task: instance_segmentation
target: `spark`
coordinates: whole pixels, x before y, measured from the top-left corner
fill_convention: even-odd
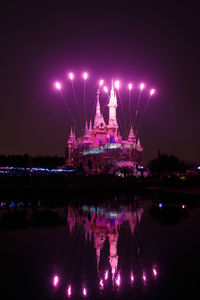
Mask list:
[[[182,207],[184,210],[186,207],[186,205],[183,204]]]
[[[58,90],[61,90],[61,84],[58,82],[57,83],[56,81],[55,86]]]
[[[59,278],[58,275],[55,275],[53,278],[53,286],[56,287],[57,287],[59,282]]]
[[[134,281],[134,277],[133,272],[131,272],[130,279],[133,284]]]
[[[119,273],[116,280],[116,284],[119,288],[121,279],[120,276],[120,275]]]
[[[155,89],[151,89],[150,91],[150,95],[151,97],[154,93],[155,95]]]
[[[99,86],[101,87],[103,85],[104,81],[102,78],[99,82]]]
[[[152,272],[153,270],[153,275],[156,277],[158,273],[157,272],[156,268],[154,266],[153,268]]]
[[[145,283],[147,280],[146,274],[144,272],[142,278]]]
[[[102,290],[104,286],[102,278],[99,283],[101,289],[102,287]]]
[[[162,208],[163,206],[163,204],[161,203],[159,203],[159,208]]]
[[[116,82],[115,80],[115,88],[118,89],[119,89],[120,85],[120,83],[118,79]]]
[[[145,87],[145,84],[143,83],[140,84],[140,88],[141,92]]]
[[[69,74],[69,79],[72,80],[74,79],[74,75],[71,71]]]
[[[72,293],[71,285],[69,285],[67,291],[68,298],[69,297],[71,297]]]
[[[105,93],[108,93],[108,89],[105,85],[104,88],[103,88]]]
[[[82,292],[84,296],[87,296],[87,289],[84,287]]]
[[[85,81],[88,77],[88,75],[85,71],[83,74],[83,78]]]
[[[128,86],[129,91],[131,91],[133,87],[133,84],[131,83],[129,83]]]
[[[105,271],[104,279],[107,280],[108,278],[108,270]]]

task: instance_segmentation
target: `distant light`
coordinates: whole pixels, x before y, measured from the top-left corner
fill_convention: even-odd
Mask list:
[[[150,92],[150,96],[151,96],[155,93],[155,89],[151,89]]]
[[[82,292],[84,296],[87,296],[87,289],[84,287]]]
[[[134,281],[134,277],[133,272],[131,272],[130,279],[133,284]]]
[[[53,278],[53,286],[56,287],[57,287],[59,283],[59,279],[58,275],[55,275]]]
[[[104,81],[102,78],[99,82],[99,86],[101,87],[103,85]]]
[[[147,280],[146,274],[144,272],[142,278],[145,283]]]
[[[85,81],[88,77],[88,75],[85,71],[83,74],[83,79],[85,79]]]
[[[163,204],[161,203],[159,203],[159,208],[162,208],[163,206]]]
[[[104,89],[104,92],[108,93],[108,89],[105,85],[103,89]]]
[[[120,85],[120,83],[118,79],[116,82],[115,80],[115,88],[118,89],[119,89]]]
[[[71,71],[69,74],[69,79],[72,80],[74,79],[74,75]]]
[[[141,83],[140,86],[140,90],[142,91],[145,87],[144,83]]]
[[[184,210],[186,207],[186,205],[183,204],[182,207]]]
[[[120,274],[118,274],[117,277],[116,282],[116,284],[119,288],[121,281]]]
[[[104,286],[102,278],[99,283],[101,289],[103,289]]]
[[[153,274],[156,278],[157,274],[158,274],[156,269],[155,268],[154,266],[153,268]]]
[[[108,278],[108,270],[105,271],[104,279],[107,280]]]
[[[200,170],[200,166],[199,165],[197,169]]]
[[[60,90],[61,88],[61,84],[58,82],[56,82],[55,85],[56,88]]]
[[[132,83],[129,83],[128,86],[129,91],[132,90],[133,86]]]
[[[70,297],[71,297],[72,293],[71,285],[69,285],[67,291],[67,296]]]

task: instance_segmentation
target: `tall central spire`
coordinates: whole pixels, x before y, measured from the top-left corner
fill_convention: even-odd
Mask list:
[[[100,115],[101,111],[100,113],[100,107],[99,96],[100,92],[98,88],[97,93],[97,98],[96,111],[96,115]]]
[[[113,129],[115,131],[117,131],[118,126],[116,114],[117,102],[116,92],[115,92],[113,84],[113,79],[112,82],[110,93],[110,96],[108,105],[109,109],[109,127]]]

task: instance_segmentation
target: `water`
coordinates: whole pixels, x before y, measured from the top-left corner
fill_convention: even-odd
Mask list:
[[[0,209],[0,236],[1,244],[0,248],[1,260],[1,293],[5,293],[4,299],[107,299],[186,299],[198,293],[199,283],[199,262],[200,244],[199,240],[200,218],[200,207],[190,201],[164,201],[156,199],[143,198],[139,196],[128,196],[102,201],[94,206],[91,201],[77,201],[58,207],[54,205],[45,208],[39,200],[34,208],[30,202],[26,208],[13,202],[10,208]]]

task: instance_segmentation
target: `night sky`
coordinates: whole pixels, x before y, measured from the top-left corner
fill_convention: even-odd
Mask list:
[[[53,84],[55,80],[60,80],[65,86],[65,93],[74,113],[79,114],[75,110],[70,83],[66,78],[66,73],[72,71],[76,73],[75,85],[77,94],[81,99],[83,88],[83,81],[80,77],[82,72],[86,70],[90,74],[87,84],[87,114],[91,117],[96,92],[97,82],[102,76],[109,83],[112,77],[120,79],[122,84],[121,97],[126,110],[128,96],[127,85],[129,81],[138,84],[143,80],[149,88],[154,87],[158,90],[150,104],[139,132],[144,150],[146,162],[156,156],[159,148],[163,152],[176,155],[181,159],[189,161],[198,161],[200,151],[199,126],[200,105],[199,88],[200,79],[199,72],[200,62],[199,13],[197,2],[187,1],[119,1],[89,1],[26,1],[6,1],[1,9],[1,38],[0,55],[1,61],[0,74],[1,78],[0,125],[0,154],[19,154],[28,153],[32,155],[64,155],[64,150],[72,121],[59,93],[54,89]],[[80,111],[81,118],[78,122],[84,122],[84,115],[80,104]],[[101,101],[105,100],[103,94]],[[120,116],[120,105],[118,111]]]

